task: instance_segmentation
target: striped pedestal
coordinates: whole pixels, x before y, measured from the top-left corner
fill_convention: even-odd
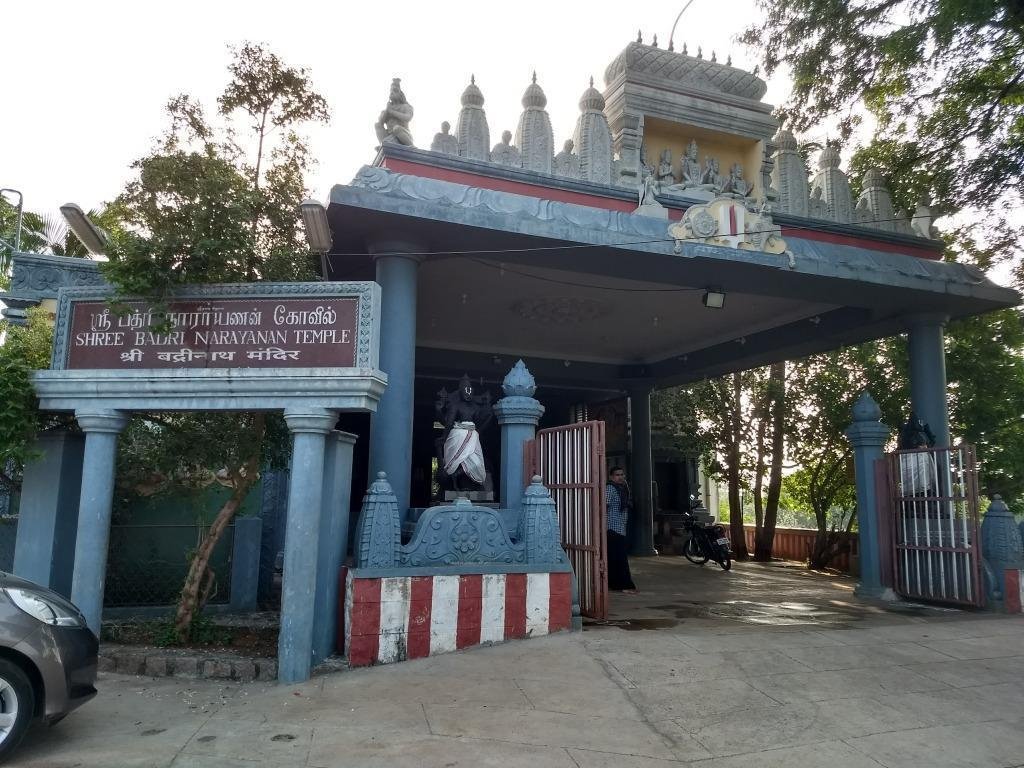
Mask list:
[[[567,572],[460,574],[372,577],[350,568],[345,578],[344,626],[345,650],[350,666],[390,663],[444,653],[476,645],[547,634],[571,628],[572,576]]]

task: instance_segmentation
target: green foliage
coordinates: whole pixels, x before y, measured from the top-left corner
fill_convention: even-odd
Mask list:
[[[31,371],[49,367],[52,342],[52,329],[47,312],[39,308],[32,308],[28,314],[28,324],[22,328],[0,320],[0,336],[4,336],[4,343],[0,347],[0,485],[13,489],[17,487],[24,463],[33,457],[33,444],[38,430],[54,424],[55,418],[40,414],[31,381]]]
[[[875,121],[877,159],[893,180],[907,175],[916,179],[907,198],[900,199],[899,209],[918,202],[920,193],[931,198],[943,214],[968,208],[980,210],[988,224],[971,234],[975,245],[1002,259],[1020,255],[1021,221],[1008,221],[1003,212],[1021,207],[1024,184],[1024,16],[1018,4],[983,0],[865,0],[855,3],[844,0],[760,0],[764,20],[744,33],[742,40],[760,50],[769,75],[782,65],[792,70],[793,94],[780,113],[794,131],[802,131],[827,119],[837,118],[842,139],[850,138],[867,111]],[[1017,278],[1024,282],[1024,266],[1017,264]]]
[[[104,622],[101,629],[101,640],[110,643],[153,645],[159,647],[188,646],[230,646],[235,638],[231,628],[217,625],[206,614],[200,614],[192,623],[188,637],[181,641],[176,631],[173,618],[149,620],[133,620],[117,622]]]

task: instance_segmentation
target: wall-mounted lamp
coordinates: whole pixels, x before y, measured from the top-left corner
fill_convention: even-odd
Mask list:
[[[71,230],[77,238],[91,255],[101,255],[105,253],[108,242],[108,238],[105,232],[94,224],[77,204],[67,203],[59,208],[61,212]]]
[[[328,281],[328,265],[327,254],[330,250],[332,245],[332,237],[325,206],[317,200],[307,199],[301,202],[299,207],[305,230],[307,242],[311,251],[321,256],[321,268],[323,281]]]
[[[705,307],[719,309],[724,307],[724,305],[726,294],[719,290],[708,288],[702,296],[702,302]]]

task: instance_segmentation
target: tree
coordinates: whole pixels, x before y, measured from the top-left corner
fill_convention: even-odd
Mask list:
[[[137,175],[110,207],[122,226],[114,235],[104,272],[121,297],[144,296],[160,306],[177,286],[188,284],[305,279],[311,275],[312,258],[303,242],[297,205],[305,195],[304,175],[310,164],[309,151],[298,130],[306,122],[325,122],[328,118],[326,101],[314,91],[306,70],[291,68],[260,45],[248,43],[233,51],[229,82],[218,101],[221,124],[217,127],[208,120],[201,105],[184,95],[171,99],[167,108],[171,128],[150,154],[133,164]],[[133,424],[121,442],[119,474],[125,480],[156,470],[170,481],[212,468],[232,490],[193,555],[175,616],[175,631],[180,642],[186,640],[212,586],[208,559],[265,465],[281,464],[287,452],[287,432],[280,417],[262,413],[200,414],[147,414]]]
[[[888,152],[890,179],[916,174],[924,181],[919,191],[937,203],[940,214],[974,208],[985,223],[964,233],[990,261],[1019,257],[1023,222],[1001,215],[1007,210],[1020,209],[1024,184],[1024,8],[1018,3],[954,0],[759,0],[764,19],[744,32],[742,40],[759,50],[769,75],[782,65],[791,69],[793,94],[780,113],[794,130],[801,131],[830,118],[837,118],[841,136],[847,140],[859,126],[864,106],[875,121],[877,149]],[[1024,285],[1024,265],[1017,261],[1016,278]]]

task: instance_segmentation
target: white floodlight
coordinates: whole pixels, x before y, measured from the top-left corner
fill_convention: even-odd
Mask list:
[[[321,256],[321,263],[322,279],[326,281],[328,277],[328,265],[327,254],[330,250],[332,245],[332,236],[325,206],[318,201],[311,199],[305,199],[300,204],[300,211],[303,221],[308,245],[313,252]]]
[[[72,203],[67,203],[59,208],[73,233],[91,255],[97,256],[105,253],[108,242],[107,234],[90,220],[79,205]]]
[[[707,289],[702,298],[702,302],[706,308],[722,309],[724,305],[726,294],[719,290],[711,289]]]

